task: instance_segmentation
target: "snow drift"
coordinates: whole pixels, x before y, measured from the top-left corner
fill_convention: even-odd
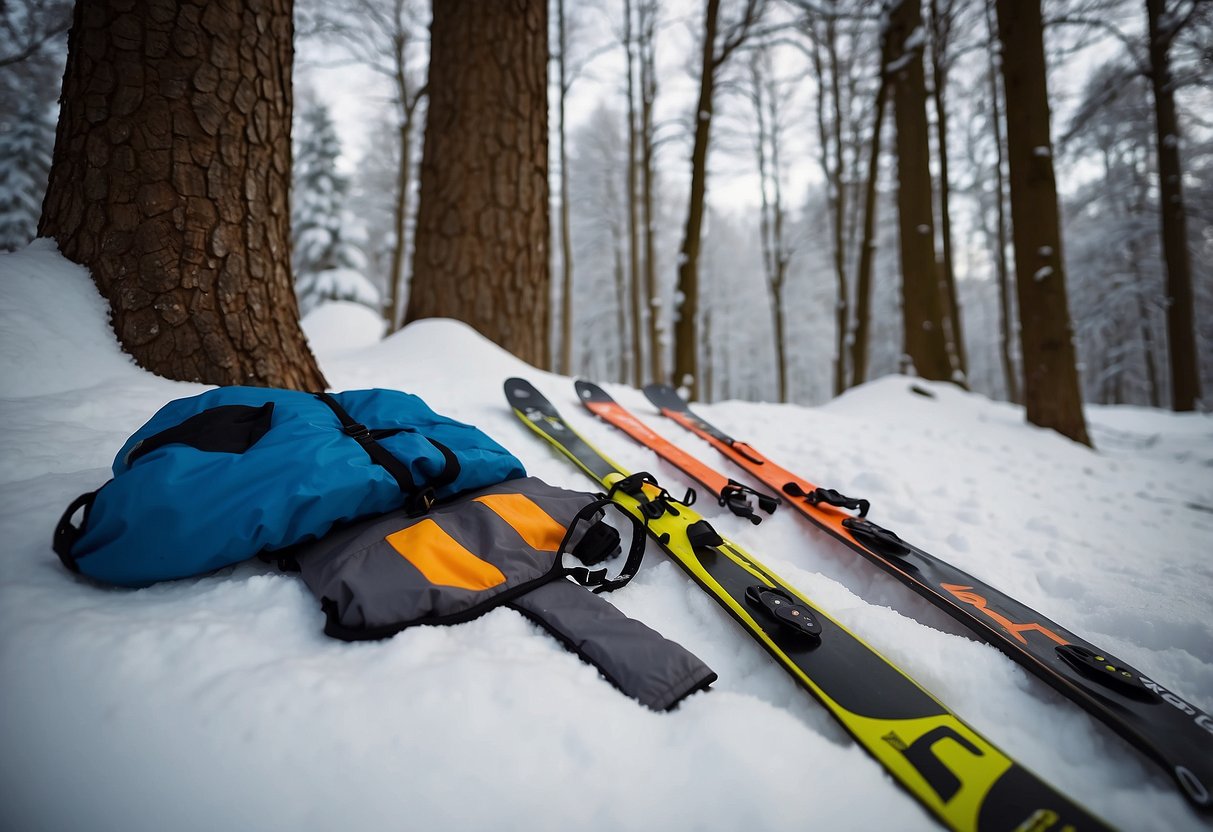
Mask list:
[[[517,614],[503,608],[462,626],[413,629],[384,642],[345,645],[322,636],[323,615],[300,581],[257,562],[140,591],[103,590],[64,571],[50,549],[51,529],[70,498],[105,481],[113,453],[162,403],[205,389],[146,374],[120,353],[89,275],[42,242],[0,259],[0,353],[3,357],[0,518],[5,543],[0,572],[0,827],[25,830],[402,829],[589,829],[936,829],[934,821],[908,797],[692,583],[653,547],[638,578],[611,600],[624,611],[699,654],[721,679],[670,714],[655,714],[632,702]],[[1213,534],[1213,418],[1124,407],[1087,409],[1098,453],[1023,423],[1020,409],[931,383],[932,399],[911,392],[911,380],[892,376],[866,385],[819,409],[734,402],[700,407],[705,416],[794,470],[873,503],[872,518],[1144,669],[1206,711],[1213,711],[1213,568],[1206,557]],[[1005,751],[1106,820],[1130,829],[1202,829],[1167,777],[1094,720],[904,587],[784,511],[759,526],[705,509],[714,523],[897,664]],[[680,475],[579,408],[570,380],[532,369],[457,322],[424,321],[368,346],[365,320],[328,309],[312,342],[335,390],[381,385],[418,393],[441,413],[480,426],[552,484],[588,490],[591,483],[514,420],[500,392],[507,375],[530,378],[588,438],[621,463],[681,488]],[[611,385],[612,394],[673,441],[728,471],[710,448],[655,417],[640,392]]]

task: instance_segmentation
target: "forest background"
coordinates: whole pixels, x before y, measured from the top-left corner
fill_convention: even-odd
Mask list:
[[[545,10],[551,277],[545,314],[546,355],[523,356],[568,374],[632,383],[669,379],[694,385],[699,398],[821,402],[866,379],[900,371],[947,377],[996,399],[1024,398],[1007,130],[1017,103],[1005,87],[996,9],[984,0],[942,0],[884,5],[843,0],[660,2],[653,0],[553,0]],[[1032,152],[1053,161],[1060,207],[1060,251],[1040,245],[1034,282],[1048,283],[1054,255],[1062,261],[1082,400],[1192,409],[1213,386],[1213,15],[1205,1],[1046,0],[1041,7],[1052,137]],[[291,212],[292,276],[302,315],[333,299],[362,304],[382,317],[385,333],[401,327],[408,315],[430,86],[430,8],[414,0],[300,0],[295,6]],[[0,249],[20,248],[36,235],[51,162],[73,4],[52,0],[5,3],[0,25]],[[1196,396],[1187,395],[1175,382],[1173,243],[1164,233],[1161,206],[1173,203],[1179,186],[1190,300],[1181,300],[1193,332]],[[922,301],[923,285],[935,294],[947,371],[925,372],[907,336],[907,309]],[[697,162],[705,192],[692,307],[684,283]],[[925,146],[907,148],[898,112],[903,89],[922,104]],[[907,228],[930,241],[930,280],[910,275],[902,239]],[[1168,64],[1161,85],[1174,96],[1172,123],[1160,129],[1153,45],[1165,38]],[[906,193],[927,206],[927,222],[907,225]],[[1159,149],[1176,154],[1180,174],[1159,177]],[[696,373],[682,373],[676,344],[691,341]],[[681,329],[689,307],[696,325],[688,338]],[[715,85],[704,108],[705,65]],[[714,25],[711,56],[703,50],[707,26]]]

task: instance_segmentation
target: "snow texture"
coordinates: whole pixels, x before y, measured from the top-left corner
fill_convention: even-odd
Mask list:
[[[39,242],[0,260],[0,349],[4,357],[0,523],[6,545],[0,564],[0,828],[20,830],[410,829],[581,830],[936,830],[936,824],[704,594],[653,546],[636,580],[611,598],[621,609],[695,651],[721,675],[717,685],[660,715],[631,702],[521,615],[503,608],[462,626],[415,628],[383,642],[344,644],[322,635],[323,614],[298,578],[254,561],[204,577],[129,592],[98,587],[67,572],[50,551],[51,530],[70,499],[105,482],[112,454],[160,405],[205,389],[147,374],[121,353],[106,323],[106,307],[85,272]],[[1018,598],[1153,676],[1206,711],[1213,711],[1213,566],[1213,418],[1122,406],[1087,409],[1097,452],[1024,424],[1022,410],[944,385],[914,380],[934,396],[913,395],[909,378],[873,381],[818,409],[731,401],[700,408],[707,418],[817,481],[873,500],[872,519]],[[1012,756],[1112,823],[1133,830],[1205,829],[1162,773],[1093,719],[901,585],[784,510],[755,526],[703,503],[710,520],[871,644]],[[418,393],[442,413],[479,425],[521,457],[530,473],[562,486],[589,489],[589,481],[517,422],[503,402],[501,380],[514,373],[532,379],[588,438],[623,465],[652,471],[676,492],[686,483],[676,472],[580,408],[569,379],[533,370],[459,323],[426,320],[370,345],[364,312],[337,305],[307,320],[324,372],[336,390],[382,385]],[[612,386],[612,392],[671,440],[735,475],[708,447],[657,416],[637,390]]]
[[[329,301],[323,303],[303,318],[301,323],[310,346],[315,353],[327,355],[365,348],[381,340],[386,330],[386,322],[383,317],[362,303],[346,301]]]

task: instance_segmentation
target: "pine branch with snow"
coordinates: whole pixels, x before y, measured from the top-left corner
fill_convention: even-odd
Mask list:
[[[359,244],[366,236],[344,206],[350,187],[349,178],[338,171],[337,161],[341,154],[340,142],[327,107],[318,102],[307,102],[302,109],[295,153],[292,219],[293,266],[300,312],[304,315],[326,300],[348,300],[378,309],[380,294],[366,277],[367,259]]]

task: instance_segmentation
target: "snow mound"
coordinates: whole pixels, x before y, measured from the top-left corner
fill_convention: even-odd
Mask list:
[[[381,315],[363,303],[348,301],[326,301],[302,318],[301,325],[311,348],[316,356],[326,356],[369,346],[381,340],[386,330],[386,322]]]
[[[0,398],[0,528],[6,545],[0,560],[0,828],[28,830],[400,829],[631,830],[938,829],[936,823],[655,546],[633,583],[610,598],[620,609],[694,651],[720,675],[719,683],[666,714],[654,714],[626,698],[535,626],[507,608],[458,626],[415,628],[383,642],[347,644],[325,638],[320,608],[297,578],[255,561],[199,578],[129,592],[100,588],[66,572],[49,549],[51,530],[67,502],[104,482],[112,453],[164,402],[203,389],[158,378],[135,367],[118,349],[89,275],[40,242],[0,260],[0,344],[5,366]],[[704,416],[793,470],[873,504],[872,519],[1008,592],[1145,671],[1207,711],[1213,711],[1213,572],[1206,559],[1213,528],[1213,418],[1122,408],[1088,409],[1097,452],[1023,424],[1021,410],[946,386],[896,376],[874,381],[819,409],[733,402],[696,407]],[[1136,831],[1205,829],[1164,774],[1082,711],[895,581],[782,510],[756,527],[700,501],[709,520],[906,672],[1015,759],[1113,824]],[[334,390],[383,385],[420,394],[438,411],[479,426],[519,456],[533,476],[583,491],[595,486],[515,419],[500,393],[504,378],[521,374],[535,383],[586,438],[626,468],[651,471],[675,493],[687,484],[680,474],[582,410],[569,379],[533,369],[461,323],[431,319],[371,344],[369,319],[341,305],[307,324]],[[639,390],[606,386],[652,428],[724,472],[740,476],[709,447],[656,415]]]
[[[53,240],[37,239],[22,251],[0,254],[0,354],[3,358],[0,386],[6,397],[20,398],[84,389],[119,379],[130,381],[143,374],[128,355],[122,352],[110,326],[108,305],[98,292],[87,270],[61,257]]]

